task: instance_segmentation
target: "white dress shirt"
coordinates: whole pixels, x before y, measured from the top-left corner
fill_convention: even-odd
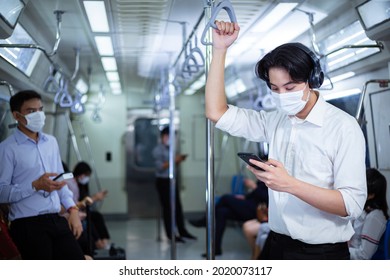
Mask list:
[[[290,175],[302,181],[322,188],[339,190],[343,197],[348,217],[342,217],[319,210],[296,197],[287,193],[274,191],[269,188],[269,222],[271,230],[291,237],[310,244],[334,243],[348,241],[354,233],[351,220],[359,217],[362,212],[366,199],[366,189],[365,142],[363,134],[356,120],[350,115],[328,103],[320,96],[305,121],[294,117],[290,117],[279,111],[266,112],[240,108],[229,104],[229,108],[216,124],[216,128],[223,130],[234,136],[243,137],[251,141],[264,141],[269,143],[269,158],[274,159],[282,163]]]

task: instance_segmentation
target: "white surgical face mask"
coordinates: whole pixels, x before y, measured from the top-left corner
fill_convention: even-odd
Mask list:
[[[34,132],[38,132],[41,131],[45,123],[45,115],[43,111],[38,111],[26,115],[23,117],[25,117],[27,121],[26,128]]]
[[[276,105],[279,109],[288,115],[295,115],[301,111],[305,106],[308,100],[309,100],[310,92],[309,92],[307,97],[306,100],[302,100],[302,98],[304,94],[304,90],[306,89],[306,85],[305,84],[305,88],[301,90],[292,92],[288,92],[280,94],[272,91],[271,92],[272,95]]]
[[[84,185],[88,184],[90,179],[89,176],[85,176],[83,177],[78,179],[78,182],[83,185]]]

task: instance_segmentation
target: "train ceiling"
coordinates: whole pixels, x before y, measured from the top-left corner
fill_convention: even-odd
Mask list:
[[[188,40],[196,24],[199,23],[196,33],[199,39],[206,23],[203,19],[199,22],[205,6],[206,0],[146,0],[142,1],[128,0],[103,0],[108,16],[109,32],[92,32],[87,17],[83,0],[30,0],[27,5],[26,13],[33,19],[37,30],[46,30],[46,39],[54,44],[57,24],[54,11],[59,10],[65,11],[62,16],[61,39],[57,54],[58,58],[65,64],[67,69],[75,69],[75,50],[80,49],[80,68],[79,75],[89,80],[91,90],[97,90],[103,86],[109,93],[110,89],[94,38],[97,35],[107,35],[111,37],[115,58],[117,65],[122,93],[127,95],[129,100],[134,94],[145,95],[150,95],[153,83],[160,78],[162,72],[171,66],[184,60],[183,40]],[[270,10],[279,3],[297,3],[296,8],[306,11],[318,11],[322,18],[348,1],[333,0],[323,1],[314,0],[300,1],[242,0],[232,0],[231,2],[241,27],[241,36],[261,38],[265,37],[269,32],[264,31],[251,34],[251,29],[255,26],[257,21],[265,17]],[[192,39],[191,43],[193,47],[196,42],[203,51],[204,46]],[[226,13],[222,10],[221,19],[227,19]],[[241,60],[234,59],[234,63],[245,62],[245,58]],[[306,17],[303,13],[296,10],[289,13],[299,13]],[[283,37],[283,33],[278,36]]]

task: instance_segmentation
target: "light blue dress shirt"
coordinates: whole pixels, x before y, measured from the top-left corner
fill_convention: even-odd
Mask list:
[[[1,164],[0,171],[0,203],[10,203],[10,211],[9,218],[11,221],[19,218],[28,217],[51,213],[58,213],[61,208],[61,204],[67,209],[75,204],[72,198],[72,193],[66,185],[60,190],[49,193],[41,190],[36,192],[32,186],[32,182],[36,180],[45,173],[62,173],[63,169],[59,151],[58,143],[54,137],[43,133],[39,133],[39,138],[37,142],[27,136],[18,129],[15,129],[15,133],[0,143],[0,160]]]

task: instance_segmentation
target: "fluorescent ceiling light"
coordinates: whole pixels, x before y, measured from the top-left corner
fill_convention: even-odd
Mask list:
[[[335,49],[339,47],[341,47],[347,44],[347,42],[349,42],[358,37],[361,35],[365,35],[364,30],[359,31],[361,32],[356,32],[356,33],[350,36],[343,39],[332,45],[327,48],[327,52],[333,51]]]
[[[361,90],[358,88],[355,88],[347,90],[331,93],[324,95],[324,99],[326,100],[330,100],[338,98],[345,97],[361,93]]]
[[[237,41],[238,42],[234,44],[229,51],[229,55],[232,56],[237,56],[243,53],[249,49],[253,46],[253,43],[258,39],[254,36],[250,37],[245,37]]]
[[[88,89],[88,86],[85,81],[81,78],[77,81],[75,88],[76,86],[76,88],[79,92],[83,94],[87,93]]]
[[[201,88],[205,85],[205,81],[206,81],[205,75],[201,75],[200,77],[191,84],[189,88],[187,88],[184,92],[185,95],[191,95],[195,93]]]
[[[344,73],[340,75],[332,77],[330,79],[333,84],[335,83],[349,78],[355,76],[355,72],[349,71],[351,72]],[[327,80],[325,80],[322,86],[326,86],[330,84],[330,82],[327,78]]]
[[[121,89],[121,87],[120,82],[111,82],[110,85],[111,89],[114,90]]]
[[[114,52],[111,37],[109,36],[95,36],[95,40],[98,51],[101,57],[102,56],[113,56],[114,54]]]
[[[268,31],[276,24],[281,20],[292,10],[299,4],[295,3],[281,3],[276,6],[276,7],[257,23],[256,24],[251,30],[251,32],[266,32]]]
[[[122,93],[121,89],[114,89],[116,90],[112,90],[112,94],[114,95],[118,95],[122,94]]]
[[[83,3],[90,25],[92,32],[109,32],[109,28],[106,10],[105,7],[104,1],[84,1]]]
[[[109,82],[115,82],[119,81],[119,76],[118,72],[106,72],[106,75]]]
[[[103,67],[105,71],[117,71],[117,66],[116,61],[114,57],[102,57],[101,59]]]
[[[273,28],[271,32],[269,32],[260,38],[253,47],[258,50],[261,49],[267,52],[284,43],[290,42],[308,30],[310,26],[307,15],[299,11],[292,11],[286,18]],[[300,8],[306,11],[315,13],[314,24],[318,23],[327,16],[327,15],[320,11],[313,9],[309,7],[302,6]]]
[[[85,94],[84,93],[81,97],[80,101],[83,105],[84,104],[87,102],[88,98],[89,97]]]
[[[112,94],[117,95],[121,94],[122,92],[122,91],[121,87],[120,82],[110,82],[110,86]]]

